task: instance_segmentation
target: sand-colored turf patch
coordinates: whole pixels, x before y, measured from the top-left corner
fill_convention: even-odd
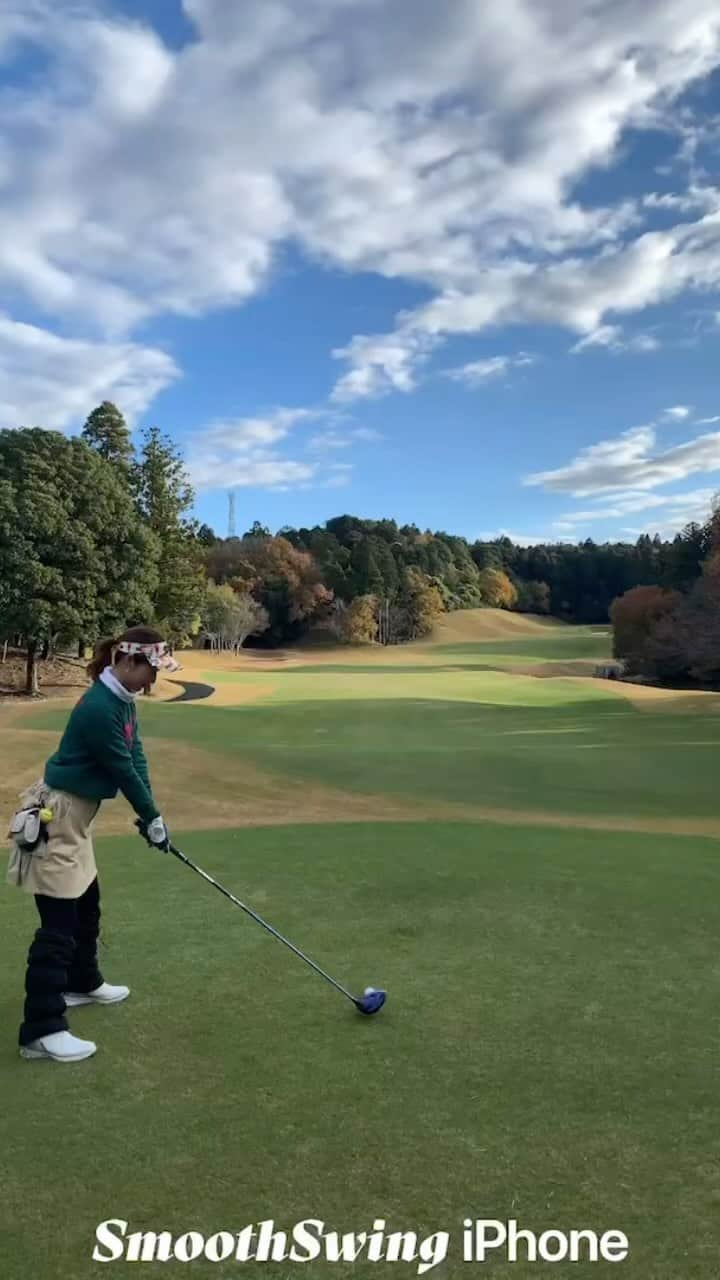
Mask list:
[[[643,711],[680,711],[703,712],[713,714],[720,714],[720,694],[712,691],[698,690],[674,690],[610,681],[609,685]]]
[[[488,609],[463,610],[446,615],[437,622],[431,641],[425,643],[436,644],[461,643],[491,641],[498,639],[518,639],[546,634],[550,631],[572,630],[566,624],[556,619],[512,613],[500,609]]]
[[[636,684],[620,680],[601,679],[586,675],[578,675],[576,662],[543,664],[557,668],[550,678],[562,679],[564,683],[595,691],[600,689],[609,695],[625,699],[644,711],[660,710],[701,711],[720,713],[720,694],[704,690],[674,690]],[[537,667],[529,668],[514,666],[505,673],[517,676],[542,676],[548,679],[548,672]]]
[[[414,801],[346,792],[264,772],[244,760],[169,740],[154,737],[145,743],[155,799],[174,828],[199,829],[255,825],[349,821],[393,820],[408,821],[431,815],[431,811],[418,815]],[[57,733],[18,729],[13,732],[13,749],[0,778],[0,806],[4,824],[16,807],[18,794],[42,775],[44,762],[57,746]],[[125,799],[119,795],[117,799],[103,804],[95,828],[98,835],[127,833],[133,817]]]
[[[720,819],[667,818],[659,819],[629,815],[571,815],[557,812],[446,803],[347,791],[263,771],[243,760],[169,740],[154,738],[145,743],[156,800],[172,828],[186,830],[224,829],[260,826],[356,822],[482,821],[500,824],[636,832],[665,835],[720,837]],[[57,734],[41,731],[16,729],[13,734],[13,752],[8,754],[0,782],[0,809],[3,825],[15,809],[18,793],[41,775],[44,761],[57,745]],[[130,834],[133,815],[123,796],[103,805],[95,825],[97,835]]]
[[[43,707],[47,699],[52,701],[54,709],[66,708],[70,711],[84,691],[80,689],[68,691],[67,687],[53,689],[49,687],[43,687],[41,700],[17,698],[3,700],[0,704],[0,732],[4,725],[17,722],[16,715],[31,715],[34,709]],[[221,683],[214,687],[210,696],[192,702],[193,706],[205,705],[226,707],[239,706],[272,695],[277,687],[272,683]],[[184,684],[198,683],[187,672],[187,679],[181,682],[180,673],[173,679],[158,679],[149,698],[141,695],[138,701],[138,707],[160,702],[171,702],[179,699],[182,694]],[[244,674],[244,670],[240,667],[239,672]],[[199,683],[210,683],[204,680]]]
[[[272,670],[280,670],[305,661],[305,654],[299,651],[290,652],[283,650],[262,651],[252,650],[243,650],[238,656],[228,652],[218,654],[202,649],[175,651],[175,656],[183,668],[171,678],[194,680],[199,672],[253,672],[257,674]]]
[[[192,704],[193,706],[232,707],[244,705],[272,695],[275,691],[276,686],[270,683],[265,684],[221,683],[214,687],[214,691],[210,696]]]
[[[596,660],[581,659],[571,660],[564,661],[553,661],[537,664],[508,666],[503,668],[515,674],[522,674],[540,678],[569,677],[581,677],[597,679],[595,672],[600,663]]]

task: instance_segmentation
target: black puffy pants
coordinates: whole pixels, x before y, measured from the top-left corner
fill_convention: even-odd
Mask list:
[[[34,895],[41,922],[28,953],[25,989],[24,1020],[19,1031],[19,1045],[26,1045],[44,1036],[68,1029],[64,992],[89,993],[104,982],[98,966],[97,949],[101,914],[99,887],[97,877],[79,899],[63,899],[40,895]]]

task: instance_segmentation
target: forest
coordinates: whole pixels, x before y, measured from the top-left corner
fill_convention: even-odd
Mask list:
[[[714,682],[720,677],[720,513],[715,509],[668,540],[644,534],[635,542],[517,545],[507,538],[472,542],[456,534],[343,514],[312,528],[283,527],[273,532],[256,521],[239,537],[225,537],[193,517],[194,493],[178,446],[156,426],[145,429],[136,448],[122,413],[115,405],[105,401],[91,412],[79,436],[33,428],[0,431],[0,645],[27,653],[27,692],[37,691],[37,660],[71,644],[82,653],[99,638],[142,622],[158,625],[173,645],[205,644],[216,649],[239,649],[244,645],[276,647],[301,641],[310,631],[324,630],[338,642],[350,644],[399,644],[427,635],[442,612],[483,606],[551,616],[575,624],[614,624],[616,653],[631,672],[662,680]]]

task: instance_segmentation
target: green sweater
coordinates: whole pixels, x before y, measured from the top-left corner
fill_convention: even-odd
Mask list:
[[[46,763],[44,781],[49,787],[96,800],[113,799],[120,790],[138,816],[148,823],[160,814],[152,795],[146,760],[138,732],[136,709],[133,703],[126,702],[117,696],[101,681],[97,679],[73,708],[58,749]]]

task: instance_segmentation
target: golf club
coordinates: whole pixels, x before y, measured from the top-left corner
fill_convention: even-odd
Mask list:
[[[187,866],[201,876],[272,935],[286,946],[355,1005],[360,1012],[366,1015],[372,1015],[379,1011],[385,1003],[387,996],[385,991],[367,987],[361,997],[356,997],[328,974],[298,948],[255,912],[237,898],[206,872],[192,861],[179,849],[170,842],[169,851]],[[139,818],[135,824],[141,833],[147,840],[146,827]]]

